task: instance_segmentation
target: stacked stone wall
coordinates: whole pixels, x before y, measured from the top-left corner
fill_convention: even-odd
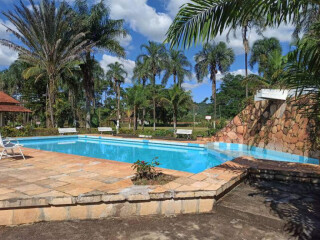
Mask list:
[[[316,121],[307,117],[298,107],[297,100],[284,101],[270,100],[265,100],[249,105],[220,131],[217,134],[212,140],[222,142],[239,143],[251,145],[300,155],[319,158],[320,154],[317,144],[317,139],[319,139],[320,135]]]

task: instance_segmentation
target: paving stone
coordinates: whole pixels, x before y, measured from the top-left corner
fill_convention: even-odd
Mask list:
[[[16,225],[22,224],[33,223],[38,222],[42,220],[40,217],[41,213],[39,208],[31,208],[29,209],[14,209],[13,212],[13,218],[12,223]]]
[[[214,203],[215,203],[215,201],[212,197],[212,199],[199,199],[199,212],[203,213],[212,211]]]
[[[94,219],[104,218],[114,216],[115,212],[115,210],[113,204],[100,204],[98,205],[92,205],[88,206],[89,216],[89,218]]]
[[[68,218],[68,208],[66,207],[57,207],[51,206],[53,207],[48,207],[43,209],[44,216],[44,220],[47,221],[60,221],[67,220]]]
[[[0,225],[12,225],[13,215],[13,210],[1,210],[0,217]]]
[[[159,214],[160,212],[160,205],[159,201],[153,201],[149,202],[143,202],[139,203],[140,209],[140,214],[141,216],[148,215],[152,215]]]
[[[76,206],[72,206],[68,207],[69,209],[69,219],[73,219],[77,220],[86,219],[88,218],[88,206],[84,205],[78,205]]]
[[[192,199],[190,200],[182,200],[182,212],[185,213],[196,213],[199,211],[198,207],[199,209],[198,203],[199,205],[198,199]]]

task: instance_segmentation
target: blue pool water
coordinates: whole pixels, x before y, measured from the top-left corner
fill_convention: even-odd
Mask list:
[[[204,170],[221,164],[224,162],[243,155],[250,155],[259,158],[282,161],[305,162],[318,164],[318,160],[284,153],[257,148],[248,150],[244,146],[246,145],[218,143],[211,144],[208,148],[202,145],[197,144],[179,143],[172,143],[160,141],[122,139],[106,138],[86,136],[65,136],[63,137],[57,137],[29,138],[19,139],[19,142],[28,148],[64,153],[118,161],[132,163],[138,160],[150,161],[156,157],[160,163],[160,167],[170,169],[194,173],[198,173]]]

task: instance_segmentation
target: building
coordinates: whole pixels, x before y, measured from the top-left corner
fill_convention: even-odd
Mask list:
[[[32,111],[22,106],[20,102],[8,95],[2,91],[0,91],[0,127],[6,125],[7,116],[9,115],[16,114],[22,114],[24,123],[28,122],[29,116],[29,115]]]

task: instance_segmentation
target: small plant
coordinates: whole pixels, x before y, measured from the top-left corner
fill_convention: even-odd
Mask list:
[[[147,180],[153,179],[159,175],[160,173],[155,170],[156,166],[159,166],[160,163],[157,161],[158,157],[156,157],[150,162],[142,161],[138,160],[133,164],[132,168],[137,171],[136,172],[135,175],[136,175],[136,179],[149,179]]]

